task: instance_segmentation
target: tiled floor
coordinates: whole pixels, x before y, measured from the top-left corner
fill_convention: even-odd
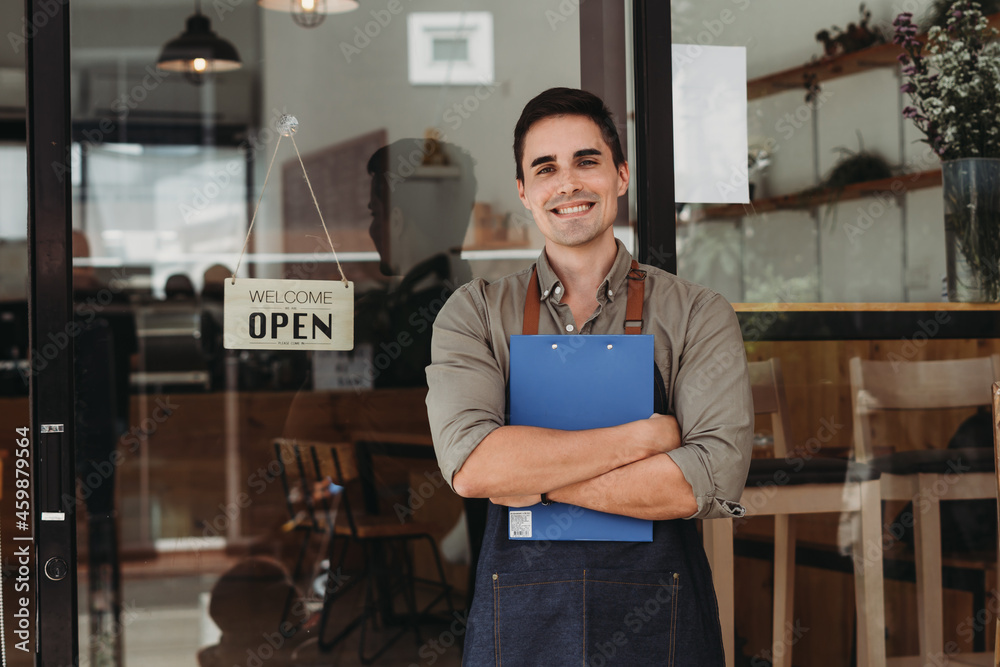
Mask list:
[[[208,596],[216,577],[205,575],[178,575],[132,578],[126,573],[123,589],[124,608],[121,623],[123,629],[125,665],[147,667],[181,667],[198,665],[197,653],[202,648],[218,641],[218,630],[207,614]],[[456,667],[462,663],[458,640],[445,623],[422,627],[422,642],[418,645],[413,634],[406,633],[374,664],[383,667],[413,667],[433,664],[442,667]],[[277,667],[281,665],[308,667],[353,667],[361,664],[358,655],[358,629],[327,654],[319,655],[306,644],[301,648],[294,662],[268,658],[270,651],[260,651],[258,646],[249,647],[237,663],[227,662],[225,667]],[[80,657],[88,655],[89,620],[86,615],[87,600],[85,584],[80,591]],[[335,614],[340,618],[351,618],[360,606],[360,586],[337,603]],[[376,646],[383,635],[370,633],[369,646]],[[96,663],[81,660],[81,664],[97,667]]]

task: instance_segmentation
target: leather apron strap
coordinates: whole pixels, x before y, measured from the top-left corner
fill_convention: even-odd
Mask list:
[[[633,259],[627,276],[628,282],[628,288],[624,332],[628,334],[641,334],[642,328],[645,271],[640,269],[637,261]],[[522,335],[538,335],[538,330],[541,304],[539,283],[537,275],[537,268],[533,268],[525,299]]]

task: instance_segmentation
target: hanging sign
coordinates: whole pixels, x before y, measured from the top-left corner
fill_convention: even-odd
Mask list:
[[[279,280],[238,278],[225,281],[224,306],[224,347],[228,349],[271,350],[352,350],[354,343],[354,286],[352,282],[334,281]]]
[[[354,285],[345,276],[294,137],[299,124],[295,117],[285,113],[276,121],[279,135],[249,227],[245,241],[231,279],[225,281],[223,342],[226,349],[269,350],[352,350],[354,342]],[[283,137],[290,138],[327,240],[341,276],[341,281],[282,280],[236,278]]]

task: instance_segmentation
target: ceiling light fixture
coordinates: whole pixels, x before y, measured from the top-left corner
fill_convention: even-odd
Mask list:
[[[166,71],[184,73],[187,78],[194,83],[199,84],[203,82],[206,75],[219,72],[233,71],[243,66],[235,47],[228,41],[220,37],[212,30],[209,19],[200,12],[200,1],[196,6],[196,13],[187,18],[185,31],[165,44],[157,61],[157,68]]]
[[[359,7],[357,0],[258,0],[258,4],[266,9],[291,13],[294,22],[303,27],[316,27],[324,21],[326,15],[353,11]]]

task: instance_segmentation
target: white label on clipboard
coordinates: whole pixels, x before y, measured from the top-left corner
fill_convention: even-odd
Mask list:
[[[526,511],[515,511],[511,510],[509,513],[509,538],[532,538],[532,513],[530,510]]]

